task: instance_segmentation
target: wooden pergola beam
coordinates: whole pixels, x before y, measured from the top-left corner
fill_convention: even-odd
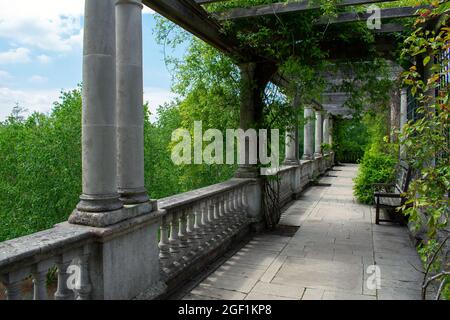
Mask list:
[[[193,0],[143,0],[143,4],[147,6],[189,32],[218,49],[229,56],[238,61],[247,61],[257,59],[253,54],[251,49],[240,46],[238,40],[232,37],[225,35],[220,24],[205,11],[202,7]]]
[[[340,23],[353,22],[365,21],[369,19],[372,15],[372,13],[362,12],[359,13],[355,12],[345,12],[337,15],[337,17],[322,17],[314,24],[319,25],[336,24]],[[405,18],[414,17],[418,9],[428,8],[428,6],[418,6],[416,7],[398,7],[381,9],[381,19]]]
[[[204,5],[202,4],[208,4],[218,2],[230,1],[228,0],[196,0],[194,1],[198,4]]]
[[[305,1],[293,2],[282,2],[264,5],[260,5],[248,8],[235,8],[225,11],[215,13],[219,20],[229,20],[263,16],[284,14],[300,12],[308,10],[319,9],[320,5],[312,3],[310,0],[303,0]],[[387,2],[392,2],[397,0],[344,0],[336,4],[339,7],[343,7],[376,3]],[[199,1],[206,1],[204,0],[196,0]]]

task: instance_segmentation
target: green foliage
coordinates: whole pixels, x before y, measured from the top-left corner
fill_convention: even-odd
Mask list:
[[[394,178],[394,169],[396,162],[396,158],[391,155],[380,152],[374,149],[371,149],[365,153],[359,167],[358,175],[355,179],[355,195],[360,202],[368,204],[373,204],[373,194],[374,192],[373,183],[390,183]]]
[[[333,126],[333,147],[336,154],[336,160],[339,162],[344,162],[355,163],[362,158],[367,147],[370,139],[367,127],[359,118],[345,119],[340,117],[334,119]]]
[[[450,188],[450,150],[448,140],[450,129],[449,117],[450,109],[449,83],[443,80],[449,78],[449,69],[441,67],[450,65],[449,55],[442,55],[450,49],[450,28],[448,24],[448,15],[450,8],[445,2],[437,6],[436,10],[423,10],[421,15],[416,22],[416,29],[405,41],[402,54],[404,58],[415,57],[415,62],[403,75],[404,82],[410,89],[416,100],[419,107],[416,111],[418,118],[415,122],[409,122],[404,128],[401,136],[405,150],[411,165],[417,173],[406,196],[408,200],[403,208],[416,230],[425,229],[427,234],[423,244],[422,253],[426,263],[431,270],[449,271],[448,261],[443,261],[439,259],[432,259],[436,254],[435,250],[436,246],[448,232],[448,226],[450,201],[448,195]],[[436,29],[432,31],[423,28],[422,24],[428,17],[447,12],[442,16]],[[450,280],[448,275],[437,279],[443,286],[443,296],[449,300]],[[441,256],[446,256],[447,252],[442,252]],[[427,273],[426,278],[431,275]],[[440,60],[435,59],[440,56]]]
[[[392,182],[395,177],[395,168],[397,161],[396,145],[386,143],[384,135],[387,131],[385,119],[382,114],[367,113],[363,118],[363,122],[367,130],[369,141],[360,164],[358,174],[355,180],[354,191],[355,195],[360,202],[368,204],[372,204],[374,200],[373,197],[374,190],[373,183],[387,183]]]
[[[49,116],[37,113],[26,119],[18,114],[12,116],[0,125],[0,191],[0,219],[1,223],[0,232],[0,241],[17,237],[51,227],[55,223],[65,220],[77,203],[81,188],[81,154],[80,150],[81,120],[81,97],[79,89],[61,94],[61,102],[55,104],[52,112]]]

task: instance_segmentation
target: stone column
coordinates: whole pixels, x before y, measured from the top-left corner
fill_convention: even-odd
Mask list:
[[[315,157],[319,157],[322,156],[321,146],[322,142],[323,134],[323,126],[322,111],[318,110],[316,110],[315,113],[316,117],[315,128]]]
[[[117,164],[116,157],[117,153],[116,128],[116,101],[115,44],[115,0],[100,1],[92,0],[86,0],[85,4],[84,33],[83,74],[82,140],[82,194],[77,208],[72,215],[70,221],[74,223],[90,224],[91,219],[122,208],[123,204],[119,199],[119,195],[117,191]]]
[[[329,131],[328,129],[329,134],[328,136],[330,148],[331,147],[333,146],[333,119],[330,114],[329,119]]]
[[[324,118],[323,123],[323,143],[328,144],[329,144],[330,132],[329,130],[330,128],[329,124],[330,118],[329,114],[327,113]]]
[[[313,146],[314,143],[313,138],[313,122],[314,112],[312,106],[308,105],[304,107],[304,117],[305,121],[304,130],[304,148],[303,157],[301,157],[305,160],[312,160],[313,158],[313,151],[314,153]]]
[[[118,148],[118,191],[121,196],[121,200],[126,204],[136,204],[148,202],[149,198],[144,185],[144,121],[143,98],[143,57],[142,34],[142,0],[117,0],[116,5],[117,76]]]
[[[295,114],[295,118],[294,123],[291,127],[286,128],[285,141],[285,156],[284,165],[299,165],[299,154],[298,131],[298,124],[297,111],[299,107],[299,96],[295,96],[293,103],[293,107]]]
[[[400,98],[401,96],[400,103],[400,131],[402,131],[404,127],[407,123],[408,122],[407,115],[407,109],[408,103],[407,90],[406,88],[402,88]],[[400,157],[404,159],[406,155],[405,153],[405,149],[401,141],[400,146]]]
[[[239,65],[241,77],[240,100],[240,122],[239,126],[244,132],[250,129],[255,129],[257,134],[263,122],[263,113],[264,103],[263,99],[264,91],[268,83],[277,69],[276,65],[271,63],[259,62],[247,62]],[[246,148],[244,164],[240,164],[235,176],[237,178],[257,178],[260,174],[257,163],[252,163],[252,159],[258,160],[258,155],[250,155],[250,149],[249,139],[245,139]],[[253,148],[254,151],[259,148]],[[256,143],[259,141],[252,141]]]

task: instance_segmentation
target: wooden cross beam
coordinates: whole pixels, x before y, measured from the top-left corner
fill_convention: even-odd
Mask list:
[[[219,20],[229,20],[246,18],[262,16],[283,14],[300,12],[308,10],[319,9],[321,5],[317,4],[311,3],[313,1],[307,0],[296,2],[282,2],[256,6],[248,8],[235,8],[225,11],[215,13]],[[341,7],[387,2],[397,1],[395,0],[343,0],[335,5]],[[199,1],[206,1],[204,0],[196,0]]]
[[[233,37],[225,35],[221,26],[215,19],[211,18],[209,14],[198,4],[193,0],[143,0],[143,4],[147,6],[189,32],[238,61],[250,61],[259,58],[254,56],[250,48],[243,47],[239,44],[238,40]]]
[[[373,13],[361,12],[360,13],[354,12],[343,12],[345,13],[340,13],[335,17],[330,18],[325,16],[320,18],[316,23],[316,25],[323,25],[350,22],[366,21],[371,17]],[[398,7],[381,9],[381,19],[406,18],[417,16],[416,15],[417,10],[430,7],[426,6],[419,6],[417,7]]]

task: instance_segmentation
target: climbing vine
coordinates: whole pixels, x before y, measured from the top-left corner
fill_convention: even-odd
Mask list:
[[[415,169],[416,174],[406,195],[408,199],[403,209],[408,216],[417,234],[423,241],[420,252],[426,265],[426,273],[424,281],[423,294],[424,299],[430,282],[437,282],[437,288],[436,299],[443,298],[450,299],[450,252],[449,247],[446,243],[449,235],[449,220],[450,160],[449,135],[450,125],[449,121],[450,105],[449,97],[450,31],[448,16],[450,9],[450,4],[445,2],[439,3],[435,1],[435,10],[423,10],[416,22],[414,32],[406,39],[402,57],[414,61],[403,77],[417,104],[416,115],[416,121],[410,121],[405,127],[401,135],[403,145],[411,166]],[[433,29],[425,27],[428,23],[441,17]]]

